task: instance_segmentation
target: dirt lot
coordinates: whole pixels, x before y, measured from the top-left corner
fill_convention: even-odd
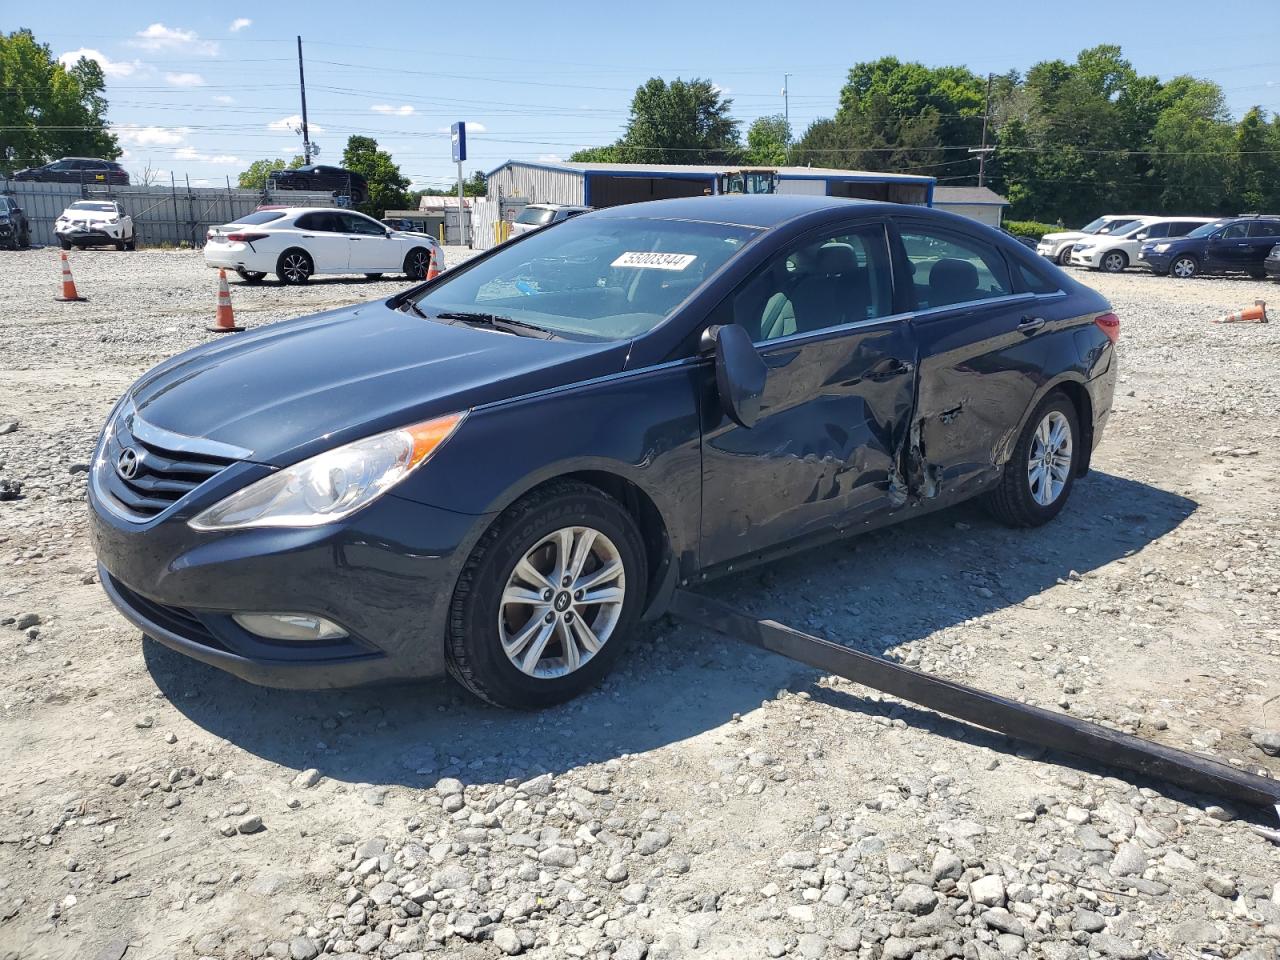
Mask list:
[[[255,689],[144,641],[101,594],[85,533],[84,472],[99,425],[120,391],[152,364],[203,339],[214,309],[214,278],[193,252],[81,252],[72,261],[85,304],[56,304],[57,251],[2,255],[7,299],[0,370],[0,480],[22,483],[22,497],[0,507],[0,958],[379,957],[667,958],[1152,957],[1275,957],[1280,940],[1280,850],[1249,831],[1249,816],[1157,784],[1134,785],[1067,757],[1049,756],[688,627],[661,620],[646,630],[606,686],[578,702],[536,716],[499,712],[471,701],[449,682],[356,692],[302,693]],[[1280,324],[1214,327],[1208,319],[1268,295],[1280,305],[1280,287],[1243,280],[1174,281],[1131,275],[1090,277],[1124,320],[1117,410],[1089,477],[1057,522],[1035,532],[1008,532],[969,506],[819,551],[708,587],[711,593],[771,617],[967,682],[1280,774],[1266,731],[1280,729],[1280,625],[1277,473],[1280,468]],[[401,283],[327,280],[301,289],[232,285],[238,317],[250,326],[393,292]]]

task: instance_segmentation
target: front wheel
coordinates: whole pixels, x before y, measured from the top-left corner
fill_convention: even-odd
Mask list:
[[[538,709],[566,701],[599,682],[618,657],[642,610],[647,591],[647,572],[643,542],[635,522],[620,503],[593,486],[560,480],[539,488],[509,508],[484,534],[462,570],[450,607],[446,649],[448,670],[463,686],[481,698],[505,708]]]
[[[1060,266],[1065,267],[1069,266],[1072,251],[1070,243],[1057,255],[1057,262]]]
[[[1175,258],[1170,265],[1170,275],[1179,279],[1189,279],[1196,276],[1199,268],[1198,261],[1193,257],[1188,255]]]
[[[1027,422],[997,486],[987,495],[987,505],[998,520],[1012,527],[1030,527],[1042,525],[1055,517],[1065,505],[1072,489],[1079,451],[1079,427],[1075,407],[1067,396],[1055,391],[1041,401]]]
[[[72,246],[71,242],[65,238],[59,237],[58,239],[59,245],[62,250],[71,250]]]
[[[420,281],[426,278],[429,270],[431,258],[430,251],[419,247],[412,250],[407,254],[404,263],[404,271],[409,280]]]
[[[1128,266],[1128,257],[1123,251],[1112,251],[1103,256],[1101,263],[1101,267],[1105,272],[1112,273],[1122,273]]]

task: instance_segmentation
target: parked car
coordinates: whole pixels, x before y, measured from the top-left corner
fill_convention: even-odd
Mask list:
[[[1206,223],[1212,222],[1212,218],[1197,217],[1181,218],[1142,217],[1110,234],[1079,241],[1073,245],[1070,260],[1071,265],[1117,273],[1137,264],[1143,242],[1184,236]]]
[[[500,245],[436,279],[389,298],[266,326],[182,353],[143,376],[112,410],[95,451],[89,484],[92,534],[103,588],[127,618],[160,643],[261,685],[327,687],[451,673],[472,692],[499,705],[533,708],[565,700],[602,678],[642,617],[661,614],[675,586],[981,496],[1004,523],[1033,527],[1054,518],[1086,472],[1112,407],[1119,322],[1103,297],[991,228],[933,209],[822,197],[769,195],[674,199],[602,209]]]
[[[1274,280],[1280,281],[1280,243],[1273,246],[1264,262],[1264,270],[1267,276]]]
[[[362,214],[344,209],[303,207],[255,211],[230,224],[212,228],[207,233],[204,255],[207,266],[234,269],[245,282],[256,283],[272,272],[285,284],[304,284],[314,275],[361,273],[374,279],[385,273],[403,273],[413,281],[426,278],[433,254],[439,269],[444,267],[443,251],[436,240],[428,235],[395,231]]]
[[[132,218],[118,202],[109,200],[82,200],[74,202],[55,221],[55,234],[61,248],[113,245],[119,250],[136,250],[136,233]]]
[[[514,236],[534,231],[565,220],[591,210],[590,206],[581,206],[545,203],[527,204],[512,223],[510,235]]]
[[[24,211],[13,197],[0,194],[0,245],[12,250],[30,247],[30,227],[28,219]]]
[[[87,184],[130,185],[130,176],[118,162],[92,158],[63,157],[59,160],[37,167],[18,170],[13,175],[14,180]]]
[[[1161,241],[1149,240],[1142,245],[1138,262],[1157,274],[1187,279],[1203,273],[1215,274],[1241,272],[1260,279],[1266,276],[1265,261],[1270,251],[1280,238],[1280,217],[1251,215],[1219,219],[1205,224],[1183,237]]]
[[[1140,215],[1105,215],[1096,219],[1077,231],[1062,231],[1045,234],[1037,245],[1036,250],[1039,255],[1064,266],[1069,263],[1074,244],[1088,237],[1111,234],[1139,219]]]
[[[292,169],[273,171],[268,175],[269,185],[275,190],[300,190],[330,192],[336,195],[349,197],[352,204],[364,203],[368,198],[368,188],[366,180],[361,174],[339,167],[315,164]]]

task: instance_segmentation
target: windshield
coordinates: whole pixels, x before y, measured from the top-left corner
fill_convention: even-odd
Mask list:
[[[1189,233],[1186,237],[1193,238],[1200,238],[1207,237],[1227,225],[1227,221],[1219,221],[1217,222],[1202,225]]]
[[[528,234],[528,239],[500,248],[484,261],[438,283],[415,301],[424,313],[481,313],[505,317],[575,339],[625,340],[653,329],[720,267],[741,250],[759,231],[750,228],[698,222],[645,219],[596,218],[587,216],[564,221],[553,230]]]
[[[533,207],[530,206],[525,208],[517,218],[515,222],[520,224],[541,226],[550,223],[555,215],[555,211],[550,209]]]
[[[85,211],[111,213],[117,212],[114,203],[100,202],[81,201],[72,204],[69,209],[77,211]]]

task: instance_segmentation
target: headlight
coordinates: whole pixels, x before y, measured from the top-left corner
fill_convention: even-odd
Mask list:
[[[1154,252],[1159,253],[1165,252],[1171,247],[1171,243],[1158,243],[1152,248]]]
[[[425,461],[450,437],[466,415],[458,413],[351,442],[274,473],[231,495],[190,520],[188,525],[197,530],[223,530],[253,527],[311,527],[337,521],[365,507],[400,482]]]

